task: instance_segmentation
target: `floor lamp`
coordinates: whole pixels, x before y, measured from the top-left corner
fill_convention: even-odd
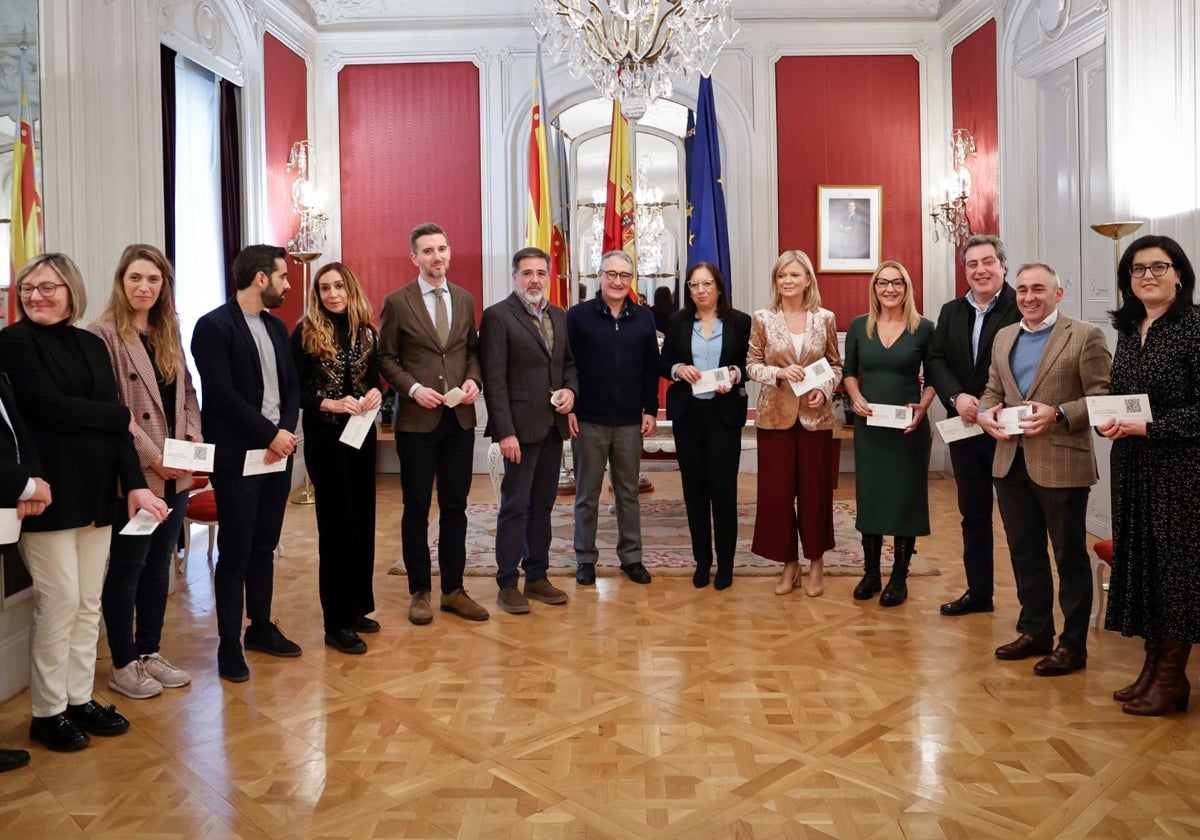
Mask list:
[[[1104,237],[1112,239],[1114,244],[1116,265],[1120,265],[1121,249],[1120,242],[1122,238],[1136,231],[1144,224],[1140,221],[1125,221],[1090,225],[1092,229]]]

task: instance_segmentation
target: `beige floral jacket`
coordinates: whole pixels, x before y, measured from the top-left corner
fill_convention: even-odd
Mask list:
[[[818,307],[807,319],[801,358],[797,359],[791,336],[783,312],[760,308],[753,316],[746,370],[749,377],[762,385],[759,393],[755,426],[767,429],[789,429],[798,420],[806,430],[832,429],[833,421],[831,396],[842,378],[842,366],[833,312]],[[809,408],[805,398],[797,397],[789,384],[778,384],[779,370],[791,364],[809,365],[823,357],[827,359],[834,371],[835,380],[822,386],[826,399],[818,409]]]

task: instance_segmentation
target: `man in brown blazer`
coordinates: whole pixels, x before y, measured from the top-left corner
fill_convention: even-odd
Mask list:
[[[1093,325],[1065,316],[1056,309],[1064,294],[1054,270],[1042,263],[1024,265],[1018,272],[1016,294],[1022,320],[999,331],[994,342],[988,384],[979,404],[978,424],[998,441],[993,466],[994,483],[1012,560],[1021,610],[1017,625],[1019,639],[995,649],[995,657],[1010,661],[1043,654],[1033,671],[1042,676],[1060,676],[1085,667],[1088,624],[1092,601],[1091,569],[1086,544],[1086,507],[1091,485],[1098,481],[1085,397],[1107,393],[1111,359],[1103,334]],[[1054,550],[1059,580],[1059,604],[1063,614],[1063,631],[1054,647],[1053,584],[1047,550],[1047,535]],[[995,415],[1004,407],[1023,407],[1030,412],[1019,421],[1020,434],[1009,434]]]
[[[411,259],[419,270],[419,277],[386,297],[381,316],[379,365],[382,375],[397,393],[394,425],[403,496],[402,549],[410,590],[409,621],[419,625],[431,622],[431,558],[428,541],[428,521],[435,478],[437,483],[439,511],[438,559],[441,589],[440,609],[477,621],[488,620],[488,612],[466,594],[462,581],[465,564],[466,503],[471,483],[476,417],[474,405],[482,383],[472,294],[449,284],[446,275],[452,253],[444,230],[432,222],[416,226],[410,235]],[[452,406],[447,404],[450,393],[460,399]]]

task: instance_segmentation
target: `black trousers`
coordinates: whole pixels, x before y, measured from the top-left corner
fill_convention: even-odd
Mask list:
[[[326,632],[348,628],[357,619],[374,611],[373,583],[376,519],[376,434],[372,428],[359,450],[338,441],[344,425],[330,423],[306,413],[303,421],[305,463],[316,494],[315,508],[318,533],[319,565],[319,591]]]
[[[993,598],[994,578],[993,494],[992,467],[996,443],[991,436],[984,434],[952,443],[949,447],[957,488],[958,507],[962,518],[963,557],[968,591],[978,598],[989,599]]]
[[[551,541],[551,516],[557,495],[558,481],[562,459],[563,441],[556,427],[551,427],[545,439],[534,443],[520,443],[521,459],[519,464],[505,459],[495,545],[498,570],[496,577],[499,587],[516,586],[519,579],[519,569],[524,568],[527,583],[547,579],[549,563],[548,554]]]
[[[741,452],[741,429],[722,421],[712,401],[691,398],[686,413],[671,422],[694,555],[698,566],[711,565],[713,558],[714,531],[717,565],[732,564],[737,542],[737,475]]]
[[[214,589],[219,638],[222,644],[240,644],[244,610],[251,622],[270,621],[273,590],[273,568],[274,552],[278,544],[291,481],[292,459],[283,472],[243,477],[237,469],[216,471],[212,478],[218,511],[217,560],[214,575]]]
[[[436,481],[439,515],[438,559],[442,594],[449,594],[461,588],[465,563],[466,505],[472,479],[474,429],[462,429],[452,408],[443,408],[439,424],[433,431],[421,433],[396,431],[396,446],[401,468],[401,480],[404,509],[401,523],[403,557],[408,576],[410,593],[431,592],[431,556],[428,540],[428,522],[433,490]]]
[[[995,479],[998,501],[1006,532],[1021,609],[1016,630],[1034,637],[1053,636],[1055,632],[1053,609],[1053,583],[1047,546],[1047,535],[1054,551],[1059,581],[1059,605],[1063,615],[1063,628],[1058,644],[1085,654],[1093,595],[1091,565],[1086,543],[1086,510],[1090,487],[1047,488],[1034,483],[1028,476],[1023,449],[1019,448],[1008,475]]]

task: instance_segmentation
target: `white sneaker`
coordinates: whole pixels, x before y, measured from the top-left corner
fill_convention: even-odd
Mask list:
[[[165,688],[175,688],[182,687],[190,683],[191,677],[187,672],[173,665],[158,653],[154,653],[141,658],[145,671]]]
[[[163,687],[161,683],[147,673],[140,659],[135,659],[127,665],[121,668],[113,668],[110,673],[108,684],[110,688],[133,699],[144,699],[153,697],[162,693]]]

